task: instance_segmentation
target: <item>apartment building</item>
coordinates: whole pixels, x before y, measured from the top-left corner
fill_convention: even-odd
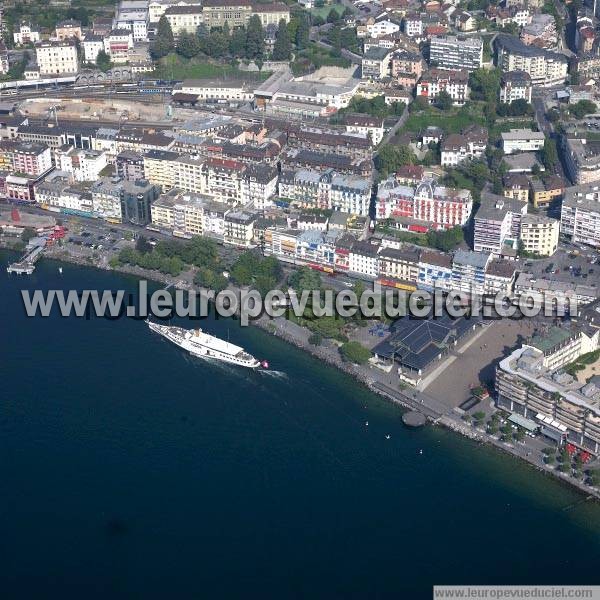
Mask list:
[[[63,41],[47,41],[36,44],[36,60],[39,70],[41,76],[48,75],[55,75],[76,74],[79,70],[77,47],[73,40],[67,40]]]
[[[492,258],[491,254],[484,252],[478,252],[461,250],[457,250],[453,256],[451,281],[452,289],[458,291],[471,295],[481,295],[485,293],[486,289],[485,282],[487,269]]]
[[[224,217],[224,235],[223,240],[225,244],[233,245],[239,248],[249,248],[253,246],[254,232],[254,224],[257,218],[257,214],[247,211],[232,211],[226,213]]]
[[[4,166],[1,168],[7,168],[15,174],[21,174],[34,177],[38,177],[49,171],[52,167],[52,157],[50,148],[45,144],[34,142],[10,141],[0,142],[0,163]]]
[[[307,169],[290,170],[282,170],[279,181],[279,196],[291,200],[305,208],[316,208],[337,210],[342,212],[366,216],[369,209],[371,194],[371,179],[338,173],[330,169],[324,172]]]
[[[532,98],[532,83],[530,75],[524,71],[511,71],[502,74],[499,95],[500,102],[509,104],[516,100],[524,100],[531,104]]]
[[[448,93],[452,99],[454,104],[461,106],[466,102],[469,96],[468,80],[469,76],[467,71],[455,71],[433,68],[423,75],[416,88],[416,96],[425,98],[432,104],[442,91]]]
[[[547,207],[557,198],[561,197],[565,188],[565,182],[559,177],[553,176],[542,181],[538,180],[531,180],[530,185],[532,202],[535,207]]]
[[[472,125],[460,134],[451,134],[444,138],[441,143],[441,165],[445,167],[450,167],[455,166],[468,159],[479,158],[484,155],[488,140],[488,133],[486,129],[475,125]]]
[[[515,283],[515,293],[519,296],[524,296],[542,304],[550,306],[557,303],[568,308],[571,301],[576,301],[578,306],[588,304],[598,299],[599,295],[598,289],[594,286],[586,285],[541,278],[525,272],[519,274]]]
[[[505,197],[515,199],[525,203],[529,201],[530,182],[528,177],[522,173],[508,173],[502,178],[503,190],[503,194]]]
[[[144,159],[142,155],[136,152],[125,150],[118,154],[115,162],[117,175],[121,178],[128,181],[136,181],[141,179],[145,179],[144,163]]]
[[[85,37],[81,43],[81,45],[83,52],[84,62],[91,63],[95,63],[98,57],[98,54],[105,49],[104,44],[104,38],[90,33],[86,33]]]
[[[150,150],[145,152],[142,158],[143,166],[143,177],[152,183],[161,187],[163,192],[176,186],[177,180],[177,168],[175,164],[180,155],[176,152],[160,150]]]
[[[361,275],[372,278],[376,278],[379,273],[379,267],[378,246],[367,241],[357,241],[352,244],[349,252],[348,259],[349,271]]]
[[[382,140],[385,132],[384,125],[384,119],[379,117],[374,117],[369,115],[359,114],[349,114],[344,117],[344,124],[347,133],[358,135],[362,137],[371,139],[373,146],[377,146]]]
[[[558,247],[560,225],[559,221],[542,215],[532,214],[528,214],[521,217],[520,230],[520,240],[522,248],[528,253],[543,256],[550,256],[554,254]]]
[[[533,152],[538,151],[544,147],[545,136],[543,132],[533,131],[530,129],[511,129],[510,132],[501,132],[502,148],[505,154],[512,154],[518,152]]]
[[[419,261],[418,284],[418,288],[433,291],[437,289],[448,291],[452,288],[452,257],[448,254],[426,249],[420,253]]]
[[[148,40],[148,27],[149,21],[148,2],[136,0],[121,0],[117,7],[116,13],[113,22],[113,29],[126,30],[131,31],[134,41],[138,41],[143,42]]]
[[[592,184],[586,184],[567,188],[564,192],[561,210],[561,233],[570,236],[572,241],[576,243],[581,243],[600,248],[600,185]]]
[[[482,196],[479,208],[474,218],[474,251],[483,252],[497,256],[501,255],[505,246],[509,246],[516,249],[520,233],[521,222],[527,213],[527,203],[515,199],[484,193]]]
[[[203,23],[203,17],[202,8],[199,3],[195,5],[175,5],[170,7],[165,10],[164,15],[171,27],[173,35],[177,38],[183,33],[195,34]]]
[[[397,280],[416,284],[419,278],[419,263],[420,253],[418,249],[408,247],[398,249],[386,247],[381,247],[378,253],[378,275],[383,278]]]
[[[423,58],[421,54],[412,52],[405,50],[402,50],[393,52],[391,59],[391,73],[392,77],[397,77],[402,74],[413,74],[418,78],[422,75],[423,69]]]
[[[79,21],[72,19],[67,19],[57,23],[55,29],[55,38],[60,41],[63,41],[71,39],[76,39],[81,41],[83,37],[81,24]]]
[[[22,45],[33,44],[41,41],[40,31],[34,29],[32,25],[28,23],[21,23],[18,30],[13,33],[13,40],[16,45]]]
[[[473,203],[471,193],[467,190],[458,190],[439,185],[434,180],[425,178],[415,187],[399,184],[393,176],[379,184],[376,202],[376,218],[380,220],[391,218],[408,220],[412,219],[427,223],[427,227],[438,229],[464,225],[468,221],[472,211]]]
[[[75,181],[81,182],[88,181],[95,181],[99,178],[101,171],[108,165],[106,154],[100,151],[79,149],[70,146],[55,150],[55,160],[58,168],[62,171],[70,173]]]
[[[128,51],[134,47],[134,38],[131,29],[121,28],[118,29],[113,29],[103,40],[104,51],[108,54],[112,62],[119,64],[124,63],[128,61]]]
[[[594,383],[580,383],[570,375],[543,365],[547,360],[555,354],[561,355],[561,349],[554,350],[553,346],[557,333],[550,336],[546,333],[546,342],[539,347],[524,345],[498,364],[495,383],[498,407],[531,420],[538,425],[543,434],[561,444],[567,441],[595,454],[600,451],[600,391]],[[568,339],[559,341],[560,344],[569,343]]]
[[[123,180],[118,177],[101,177],[93,183],[90,189],[92,197],[92,205],[94,214],[98,217],[106,220],[112,223],[122,223],[121,194],[123,187]]]
[[[600,179],[600,141],[581,137],[567,137],[563,139],[563,146],[564,150],[563,154],[566,170],[570,179],[578,185],[591,183]]]
[[[187,237],[204,234],[204,215],[205,207],[212,202],[212,197],[207,195],[184,192],[174,187],[166,193],[158,197],[151,205],[151,217],[152,225],[179,237]]]
[[[282,20],[289,24],[290,18],[290,7],[283,2],[257,2],[252,5],[252,14],[257,15],[261,22],[263,28],[277,27]]]
[[[392,52],[385,48],[377,47],[373,47],[364,53],[361,64],[362,66],[362,78],[364,79],[379,80],[389,76],[390,72],[390,67]]]
[[[533,46],[528,46],[518,39],[512,36],[504,34],[499,34],[495,42],[497,53],[497,64],[503,72],[524,71],[529,75],[534,86],[550,86],[563,83],[568,75],[568,59],[566,55],[553,52]]]
[[[430,64],[441,69],[474,71],[482,66],[483,58],[483,42],[481,38],[475,37],[445,35],[443,36],[436,36],[431,39],[430,46]]]

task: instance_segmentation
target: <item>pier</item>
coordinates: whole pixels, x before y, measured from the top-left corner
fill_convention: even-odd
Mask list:
[[[11,264],[7,267],[7,271],[9,274],[14,273],[19,275],[24,274],[30,275],[34,272],[36,263],[42,255],[45,248],[46,239],[41,237],[39,241],[27,250],[20,260]]]

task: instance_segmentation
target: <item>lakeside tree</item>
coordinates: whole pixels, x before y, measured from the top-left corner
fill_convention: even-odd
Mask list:
[[[357,341],[350,341],[343,344],[342,345],[339,350],[341,356],[344,361],[359,364],[364,364],[371,358],[371,352]]]
[[[264,32],[261,21],[258,15],[254,14],[248,22],[246,33],[246,58],[253,59],[262,58],[264,53]]]
[[[321,277],[316,271],[304,266],[295,271],[289,276],[288,281],[289,286],[298,294],[301,294],[303,290],[317,290],[321,289]]]
[[[100,50],[97,56],[96,60],[96,64],[97,68],[103,72],[107,72],[111,68],[112,64],[109,56],[104,50]]]
[[[217,294],[227,288],[228,284],[227,278],[221,273],[207,267],[200,267],[194,277],[194,283],[199,286],[212,290]]]
[[[286,21],[282,19],[279,23],[273,50],[273,59],[279,61],[289,60],[291,57],[291,51],[292,49],[290,35],[288,30]]]
[[[154,59],[158,59],[168,55],[168,54],[174,50],[175,46],[173,33],[170,24],[165,15],[162,15],[158,23],[156,37],[151,45],[150,50],[151,54]]]
[[[231,267],[231,276],[238,284],[245,285],[253,285],[263,296],[269,291],[276,288],[282,274],[281,266],[278,260],[274,256],[264,257],[256,251],[249,250],[240,255]]]

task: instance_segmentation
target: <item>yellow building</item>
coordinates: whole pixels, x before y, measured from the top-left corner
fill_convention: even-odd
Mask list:
[[[176,186],[177,176],[177,170],[175,162],[179,158],[179,153],[168,151],[152,150],[147,152],[143,155],[145,179],[149,180],[153,184],[161,186],[162,190],[168,190]]]
[[[529,189],[530,185],[528,179],[525,175],[517,173],[507,173],[503,179],[503,195],[506,197],[519,200],[525,202],[529,202]]]
[[[213,199],[209,196],[197,194],[184,193],[177,189],[173,189],[168,193],[161,196],[151,205],[152,225],[161,229],[169,231],[178,236],[203,235],[204,206]]]
[[[543,256],[551,256],[556,252],[558,245],[560,224],[558,220],[552,219],[544,216],[531,214],[522,215],[520,229],[520,239],[523,248],[526,252]]]
[[[560,197],[562,195],[565,186],[563,181],[557,177],[552,177],[544,182],[537,180],[533,180],[531,183],[532,202],[535,207],[546,207],[556,198]]]

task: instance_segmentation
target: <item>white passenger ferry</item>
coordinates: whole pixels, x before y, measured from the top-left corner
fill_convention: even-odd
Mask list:
[[[213,359],[252,369],[269,367],[267,361],[259,361],[240,347],[205,333],[200,329],[188,330],[175,326],[169,326],[147,321],[149,328],[163,337],[197,357]]]

